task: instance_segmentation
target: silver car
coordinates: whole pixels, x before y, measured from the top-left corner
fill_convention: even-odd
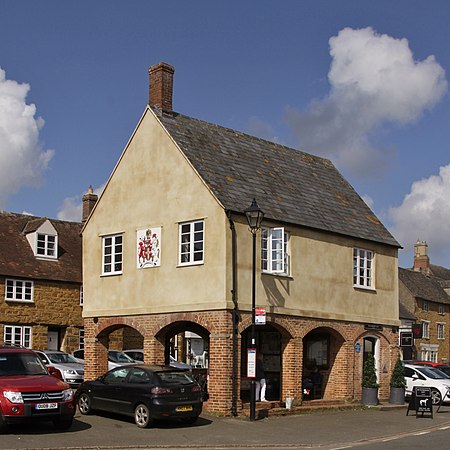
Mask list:
[[[71,355],[64,352],[47,350],[43,351],[35,350],[35,351],[45,365],[54,367],[60,371],[64,381],[68,383],[72,387],[78,387],[84,380],[84,365]]]

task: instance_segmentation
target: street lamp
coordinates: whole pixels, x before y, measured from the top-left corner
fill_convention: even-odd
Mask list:
[[[256,272],[256,236],[257,232],[260,228],[264,215],[263,211],[259,207],[255,198],[254,198],[250,206],[244,211],[248,222],[249,228],[252,234],[253,259],[252,264],[252,313],[251,336],[251,343],[254,349],[256,347],[255,320],[255,316]],[[254,376],[251,380],[250,411],[250,420],[255,420],[256,416],[256,384]]]

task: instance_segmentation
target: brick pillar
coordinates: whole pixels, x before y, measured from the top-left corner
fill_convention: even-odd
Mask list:
[[[226,415],[231,415],[232,395],[232,337],[231,333],[211,333],[210,337],[209,358],[209,370],[208,389],[210,397],[204,408],[209,411]]]
[[[332,363],[329,373],[324,375],[324,386],[323,399],[345,399],[354,397],[354,387],[350,381],[361,382],[356,380],[357,376],[355,373],[355,354],[353,341],[343,341],[331,334],[330,349],[330,360]]]
[[[164,364],[165,360],[165,349],[164,344],[154,337],[153,336],[149,337],[144,337],[144,347],[143,345],[144,352],[144,359],[145,363],[150,364]]]
[[[297,400],[301,399],[302,374],[303,360],[303,342],[301,338],[283,338],[282,345],[282,387],[280,400],[283,401],[288,397],[293,398]]]
[[[84,366],[85,372],[84,376],[85,380],[91,380],[96,378],[105,373],[108,369],[108,336],[104,336],[98,339],[91,337],[85,337],[84,344]]]

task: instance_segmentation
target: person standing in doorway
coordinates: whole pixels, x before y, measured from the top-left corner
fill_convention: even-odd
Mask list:
[[[263,355],[258,353],[256,364],[256,401],[263,401],[263,402],[267,401],[265,397],[266,389],[266,381],[263,362]]]

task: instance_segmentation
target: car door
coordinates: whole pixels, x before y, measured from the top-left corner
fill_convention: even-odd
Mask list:
[[[427,384],[426,379],[420,372],[414,369],[409,367],[405,367],[404,373],[406,384],[405,395],[410,396],[414,388],[418,386],[423,386]]]
[[[127,409],[126,405],[129,401],[126,397],[126,391],[124,388],[129,369],[125,367],[119,367],[110,371],[96,383],[95,388],[92,394],[93,408],[101,409],[107,411],[119,413],[124,413]]]

